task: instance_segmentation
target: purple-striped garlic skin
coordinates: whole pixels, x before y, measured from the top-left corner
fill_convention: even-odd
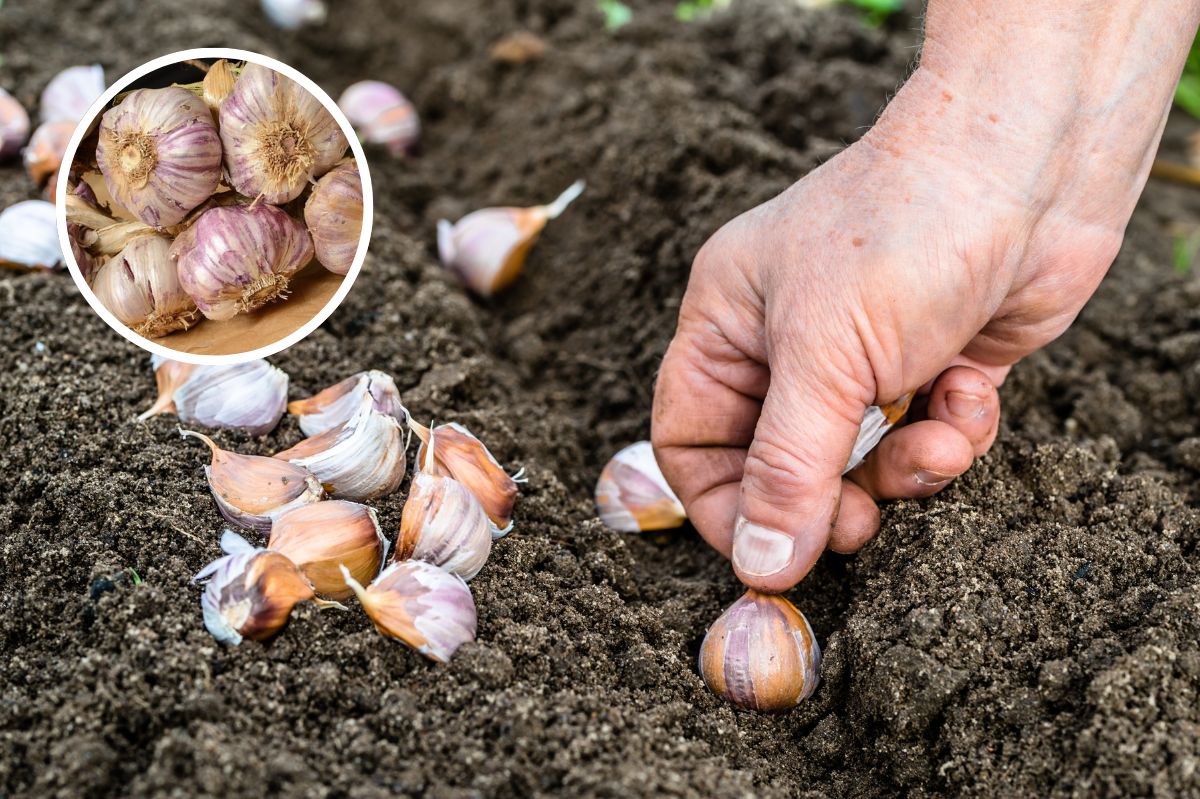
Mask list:
[[[195,303],[179,284],[178,273],[174,262],[170,257],[171,240],[165,236],[147,235],[133,238],[117,256],[103,265],[92,279],[92,286],[97,298],[120,321],[142,337],[155,338],[177,330],[187,329],[196,315]]]
[[[667,529],[681,526],[686,519],[686,511],[662,474],[649,441],[640,441],[617,452],[604,468],[595,488],[595,505],[601,521],[609,528],[624,532],[636,532]]]
[[[327,269],[335,274],[346,275],[350,270],[360,243],[363,218],[363,190],[357,162],[352,157],[324,175],[317,183],[305,205],[304,217],[314,244],[317,260]]]
[[[156,373],[159,395],[154,405],[140,416],[139,421],[163,413],[175,413],[182,422],[200,424],[208,427],[241,429],[253,436],[262,435],[274,429],[286,409],[288,380],[286,373],[261,359],[230,366],[193,366],[154,355],[151,360]]]
[[[70,123],[72,128],[80,122],[90,108],[104,92],[106,87],[103,69],[99,64],[90,66],[74,66],[60,71],[47,85],[40,96],[40,120],[44,123],[63,122]]]
[[[312,241],[304,226],[281,209],[267,204],[253,206],[232,206],[212,208],[202,213],[191,227],[176,239],[171,252],[177,264],[180,283],[206,318],[218,321],[229,319],[239,313],[252,311],[281,296],[285,296],[292,276],[312,260],[314,252]]]
[[[310,181],[323,175],[343,158],[349,145],[339,125],[318,99],[298,83],[262,65],[249,62],[220,108],[220,137],[224,149],[225,167],[234,188],[244,196],[275,204],[285,203],[300,195]]]
[[[58,238],[55,210],[52,204],[39,200],[25,200],[0,211],[0,263],[31,269],[53,269],[64,261]]]
[[[374,409],[404,424],[409,417],[394,381],[389,375],[377,370],[370,370],[353,375],[305,399],[289,402],[288,412],[298,417],[300,427],[306,436],[312,437],[341,426],[351,419],[362,406],[366,398],[370,397]]]
[[[818,685],[821,652],[807,619],[784,597],[749,590],[720,616],[708,630],[699,654],[699,671],[710,690],[741,708],[763,712],[776,712],[790,709],[811,695]]]
[[[421,132],[420,119],[414,106],[399,90],[389,84],[379,81],[369,80],[356,83],[347,88],[338,100],[338,105],[353,126],[363,142],[385,146],[391,155],[398,157],[411,153],[419,141]]]
[[[10,158],[18,154],[30,136],[31,124],[28,114],[18,101],[0,87],[0,161]]]

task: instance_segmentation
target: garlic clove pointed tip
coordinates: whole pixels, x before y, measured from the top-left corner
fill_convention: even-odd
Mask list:
[[[548,219],[552,220],[559,216],[582,194],[586,187],[586,182],[581,179],[576,181],[559,195],[553,202],[545,206],[546,215]]]

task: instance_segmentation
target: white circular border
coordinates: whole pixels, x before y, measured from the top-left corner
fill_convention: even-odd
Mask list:
[[[181,352],[148,340],[120,322],[98,299],[85,279],[75,259],[67,231],[66,196],[70,169],[60,169],[55,195],[59,238],[65,262],[79,289],[93,309],[111,327],[126,339],[145,350],[169,359],[200,365],[234,365],[273,355],[301,341],[323,323],[340,305],[355,282],[366,258],[373,221],[373,195],[370,174],[364,150],[353,128],[336,104],[322,88],[297,70],[272,58],[254,52],[228,48],[201,48],[176,52],[154,59],[114,82],[92,106],[72,135],[63,160],[64,165],[73,163],[76,152],[92,121],[114,97],[139,78],[160,68],[191,59],[213,58],[256,63],[270,68],[294,80],[316,97],[332,115],[345,134],[359,167],[363,194],[363,222],[359,245],[350,269],[332,298],[305,324],[282,339],[252,351],[228,355],[204,355]]]

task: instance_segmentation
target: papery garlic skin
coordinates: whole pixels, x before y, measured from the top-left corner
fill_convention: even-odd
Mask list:
[[[243,206],[215,207],[203,212],[189,229],[178,236],[172,248],[172,256],[176,261],[181,284],[207,319],[221,322],[243,312],[250,312],[286,294],[291,278],[311,261],[314,253],[312,241],[303,225],[277,207],[261,204],[253,207]]]
[[[152,359],[160,394],[154,405],[139,417],[140,421],[156,414],[174,412],[184,423],[198,423],[209,427],[242,429],[251,436],[263,435],[274,428],[285,411],[288,381],[287,374],[261,359],[231,366],[192,366],[156,356]]]
[[[304,217],[314,244],[317,260],[327,269],[335,274],[346,275],[350,270],[359,247],[364,213],[362,185],[357,161],[349,159],[326,174],[318,181],[305,205]]]
[[[308,436],[315,436],[343,425],[358,412],[368,398],[376,411],[391,416],[403,424],[407,421],[408,415],[394,381],[388,374],[376,370],[358,373],[327,388],[308,398],[289,403],[287,412],[298,417],[301,430]]]
[[[245,196],[276,204],[285,203],[299,196],[311,180],[324,174],[343,158],[348,147],[348,141],[336,121],[317,98],[296,82],[262,65],[248,63],[220,110],[220,135],[224,153],[226,171],[235,189]]]
[[[387,552],[387,545],[374,510],[364,505],[340,500],[328,500],[290,511],[278,517],[272,527],[268,548],[285,555],[297,565],[319,594],[338,600],[349,598],[354,592],[346,583],[341,572],[343,566],[348,569],[353,578],[361,583],[368,583],[377,576]]]
[[[221,59],[211,65],[202,82],[202,91],[203,99],[213,115],[214,122],[218,119],[220,107],[232,91],[236,81],[236,77],[232,67],[227,60]]]
[[[109,192],[116,202],[146,224],[158,228],[179,224],[193,209],[213,195],[221,177],[222,165],[221,145],[211,113],[203,101],[190,91],[179,87],[134,90],[118,104],[104,113],[99,127],[96,158]]]
[[[477,612],[470,590],[463,579],[424,561],[410,560],[391,563],[366,589],[343,568],[343,575],[378,630],[384,635],[401,641],[432,660],[446,663],[461,645],[475,640],[477,629]]]
[[[337,104],[364,143],[386,146],[391,155],[398,157],[412,152],[420,138],[421,129],[419,116],[413,104],[395,87],[380,81],[368,80],[353,84],[344,91]]]
[[[520,488],[517,479],[507,473],[484,444],[464,427],[456,422],[440,425],[430,430],[410,418],[408,424],[423,442],[416,457],[419,469],[425,463],[429,441],[433,435],[437,440],[437,460],[440,467],[469,490],[479,501],[489,518],[493,539],[502,537],[512,530],[512,511]]]
[[[721,615],[708,630],[699,654],[699,670],[710,690],[741,708],[765,712],[779,712],[790,708],[812,695],[819,682],[820,648],[804,615],[782,596],[765,594],[750,590]]]
[[[40,103],[40,118],[43,123],[66,122],[73,127],[81,121],[89,109],[104,93],[106,86],[103,68],[99,65],[70,67],[57,74],[47,85],[41,94]]]
[[[69,122],[49,122],[41,125],[36,129],[23,152],[23,163],[32,181],[39,186],[48,183],[60,168],[76,124]]]
[[[307,25],[315,25],[323,23],[327,17],[327,11],[325,3],[320,0],[262,0],[262,7],[268,18],[276,26],[285,30],[295,30]]]
[[[577,181],[553,202],[547,205],[528,208],[487,208],[472,212],[453,224],[444,219],[438,222],[438,247],[440,259],[445,267],[470,289],[481,296],[489,297],[511,285],[520,274],[528,253],[548,221],[558,217],[585,189],[584,181]]]
[[[197,313],[195,304],[179,283],[176,265],[169,255],[171,240],[162,236],[153,235],[134,238],[117,257],[107,262],[96,274],[91,284],[98,300],[124,324],[143,337],[152,338],[188,328]]]
[[[205,467],[206,478],[219,511],[226,520],[237,526],[263,532],[271,531],[274,521],[290,512],[320,502],[325,494],[320,482],[303,467],[268,457],[241,454],[221,449],[207,436],[191,431],[181,431],[181,436],[197,438],[208,446],[212,454],[212,463]]]
[[[857,467],[882,439],[885,434],[906,414],[914,394],[910,393],[895,402],[881,406],[871,406],[865,412],[851,455],[845,468],[843,474]]]
[[[599,518],[609,528],[623,532],[637,532],[668,529],[681,526],[686,520],[686,510],[666,481],[658,465],[650,441],[640,441],[617,452],[603,469],[595,489],[595,504]]]
[[[58,237],[54,205],[38,200],[27,200],[12,205],[0,212],[0,262],[24,268],[53,269],[64,261]]]
[[[28,114],[18,101],[4,90],[0,88],[0,161],[5,160],[18,154],[30,136],[31,124]]]

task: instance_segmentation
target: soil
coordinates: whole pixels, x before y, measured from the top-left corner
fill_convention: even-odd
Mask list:
[[[295,34],[275,32],[245,0],[52,0],[3,6],[1,83],[29,105],[58,68],[98,60],[111,78],[170,50],[218,44],[257,50],[297,66],[334,94],[358,78],[390,79],[411,93],[426,123],[423,153],[411,161],[372,158],[377,208],[372,254],[351,296],[320,330],[276,359],[299,397],[363,368],[389,370],[418,418],[457,419],[480,433],[506,466],[529,470],[515,528],[472,584],[480,612],[479,638],[442,668],[375,634],[363,614],[302,608],[274,642],[222,648],[204,631],[192,575],[217,554],[218,516],[203,481],[204,450],[179,440],[173,418],[132,422],[154,395],[148,357],[105,327],[63,275],[0,276],[0,794],[15,796],[535,796],[1200,796],[1200,401],[1200,275],[1173,269],[1170,225],[1200,220],[1200,194],[1184,187],[1150,185],[1112,273],[1068,335],[1018,367],[1002,391],[1006,417],[996,447],[965,478],[932,500],[888,505],[880,537],[856,557],[828,557],[792,594],[826,647],[822,688],[797,710],[775,717],[738,712],[705,691],[693,664],[706,627],[740,592],[727,564],[692,533],[626,537],[603,529],[589,506],[594,477],[613,450],[647,434],[651,386],[696,249],[723,221],[775,193],[860,133],[905,75],[915,38],[912,18],[868,29],[850,9],[804,12],[788,1],[744,0],[703,23],[675,22],[669,3],[633,3],[633,23],[610,35],[589,0],[447,0],[393,4],[339,0],[328,26]],[[582,175],[589,191],[545,233],[515,290],[494,302],[473,301],[444,275],[434,256],[434,222],[487,204],[544,202]],[[488,59],[495,40],[524,29],[550,44],[541,60],[513,66]],[[260,441],[224,431],[218,440],[243,452],[272,452],[301,438],[292,419]],[[0,168],[0,207],[34,193],[16,165]],[[403,494],[376,503],[387,530],[397,528]],[[1177,148],[1192,122],[1174,119],[1167,146]]]

